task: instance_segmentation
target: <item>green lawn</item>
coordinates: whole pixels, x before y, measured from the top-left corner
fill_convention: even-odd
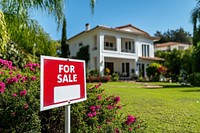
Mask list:
[[[149,133],[192,133],[192,132],[196,133],[200,133],[200,87],[182,87],[177,84],[173,83],[174,84],[166,83],[151,83],[157,85],[164,85],[164,87],[155,89],[144,88],[144,85],[140,84],[131,83],[115,82],[110,82],[108,83],[103,83],[103,88],[105,88],[105,92],[110,95],[110,94],[119,95],[121,98],[121,103],[126,105],[120,110],[125,114],[131,114],[136,116],[143,120],[147,123],[147,127],[146,132]]]

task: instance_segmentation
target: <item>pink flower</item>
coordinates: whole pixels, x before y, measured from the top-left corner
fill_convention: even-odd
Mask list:
[[[4,93],[5,89],[5,85],[4,82],[0,82],[0,93]]]
[[[102,98],[101,94],[100,96],[99,94],[97,97],[98,100],[101,100]]]
[[[123,107],[121,106],[117,106],[117,108],[121,109]]]
[[[100,109],[101,107],[102,106],[98,105],[97,104],[96,109]]]
[[[109,109],[113,109],[114,107],[115,106],[108,105],[107,108]]]
[[[25,96],[27,94],[27,90],[23,90],[20,92],[20,96]]]
[[[91,111],[95,111],[96,110],[96,106],[91,106],[90,109]]]
[[[99,85],[95,85],[95,88],[99,88]]]
[[[16,76],[19,80],[22,76],[19,74],[17,74],[17,76]]]
[[[14,73],[11,71],[8,73],[11,75]]]
[[[26,76],[22,77],[21,83],[22,81],[22,83],[26,81],[28,78],[29,77]]]
[[[118,128],[115,128],[115,133],[120,133]]]
[[[8,78],[7,81],[8,84],[12,84],[18,82],[18,78],[14,77],[10,78]]]
[[[131,127],[127,130],[132,131],[133,129]]]
[[[94,117],[95,116],[96,116],[96,111],[92,113]]]
[[[91,112],[86,115],[91,118],[93,117],[93,114]]]
[[[32,71],[34,71],[36,70],[32,67],[30,67],[31,72]]]
[[[8,61],[8,65],[11,66],[12,66],[12,62],[10,61]]]
[[[5,74],[5,72],[0,72],[0,76],[1,75]]]
[[[17,94],[13,93],[15,94],[12,94],[13,97],[17,97]]]
[[[102,126],[97,126],[98,129],[102,128],[100,127]]]
[[[36,76],[32,76],[31,79],[31,80],[35,81],[36,80]]]
[[[133,116],[129,115],[128,114],[127,119],[125,122],[128,126],[129,125],[135,122],[136,120],[137,119]]]
[[[100,82],[99,85],[100,86],[103,84]]]
[[[113,99],[116,103],[116,104],[120,101],[120,97],[118,96]]]
[[[25,104],[24,105],[24,109],[27,109],[29,107],[27,103]]]

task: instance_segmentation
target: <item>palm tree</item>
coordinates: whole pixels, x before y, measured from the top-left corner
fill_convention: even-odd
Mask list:
[[[9,36],[10,32],[9,33],[10,30],[14,30],[10,33],[13,33],[16,34],[14,36],[17,37],[15,36],[19,35],[14,33],[18,33],[21,31],[24,31],[24,29],[37,32],[38,26],[37,27],[37,22],[31,19],[30,16],[31,11],[36,10],[40,10],[45,12],[48,14],[53,16],[59,27],[64,17],[64,7],[65,1],[63,0],[0,0],[0,8],[1,6],[0,13],[0,29],[1,27],[0,36],[0,41],[1,45],[0,46],[0,50],[3,50],[5,46],[6,46],[5,41]],[[94,10],[95,0],[90,0],[90,4],[92,12],[93,14]],[[8,36],[5,37],[6,34],[3,32],[8,32]],[[15,24],[14,29],[11,25]],[[11,35],[11,39],[13,38],[13,34]],[[4,40],[3,43],[1,43],[1,40]],[[9,25],[7,28],[6,24]],[[18,37],[16,38],[20,38],[22,37]],[[6,22],[5,24],[5,20],[6,19]],[[4,17],[5,15],[5,19],[4,19]],[[4,27],[3,29],[1,28]]]
[[[192,10],[191,19],[192,17],[193,29],[193,43],[196,47],[197,43],[198,41],[199,43],[200,39],[199,37],[200,35],[200,24],[199,26],[200,18],[200,0],[197,0],[197,2],[196,7]]]

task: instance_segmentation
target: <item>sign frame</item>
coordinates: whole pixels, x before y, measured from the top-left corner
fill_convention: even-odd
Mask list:
[[[45,56],[41,55],[40,58],[41,63],[40,66],[40,111],[42,111],[55,108],[63,106],[66,106],[74,103],[81,102],[87,100],[86,83],[86,78],[85,65],[85,61],[83,60],[72,59],[66,58],[55,57],[49,56]],[[45,66],[44,61],[45,59],[49,60],[60,61],[65,61],[76,62],[76,63],[78,62],[83,63],[84,70],[83,74],[84,78],[83,84],[84,82],[84,89],[85,95],[84,93],[84,98],[80,98],[75,100],[69,101],[71,100],[60,102],[62,103],[53,104],[55,105],[44,106],[44,64]]]

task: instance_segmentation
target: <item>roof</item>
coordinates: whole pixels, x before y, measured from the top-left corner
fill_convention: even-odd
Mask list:
[[[138,58],[144,60],[157,61],[164,61],[165,59],[164,58],[154,57],[145,57],[143,56]]]
[[[155,46],[156,48],[165,47],[177,45],[181,44],[184,45],[189,45],[191,44],[186,44],[178,42],[165,42],[167,43],[163,43],[155,44]]]
[[[95,27],[87,31],[85,31],[85,30],[70,38],[67,40],[69,41],[74,38],[83,34],[89,33],[95,30],[100,29],[114,31],[130,34],[131,34],[144,37],[150,39],[154,41],[157,41],[161,38],[157,37],[153,37],[151,36],[146,32],[140,29],[135,27],[130,24],[122,26],[114,28],[113,28],[106,26],[98,25]],[[125,30],[123,29],[125,28],[130,28],[135,31],[139,31],[137,32],[133,32]]]
[[[147,35],[148,36],[150,36],[148,33],[130,24],[126,24],[128,25],[121,26],[114,28],[117,29],[122,30],[126,28],[131,28],[140,32]]]

